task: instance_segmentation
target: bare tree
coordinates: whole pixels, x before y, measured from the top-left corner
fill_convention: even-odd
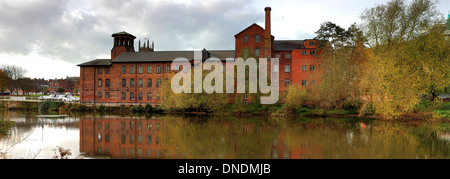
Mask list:
[[[32,81],[30,78],[20,78],[19,80],[18,78],[16,85],[17,83],[16,88],[18,88],[22,89],[24,95],[28,95],[29,91],[33,90],[36,86]]]
[[[11,95],[16,88],[18,88],[18,82],[17,84],[18,79],[23,78],[27,72],[27,70],[21,67],[14,65],[2,65],[1,70],[5,73],[8,78],[8,88],[10,92]]]
[[[382,4],[364,11],[361,16],[366,37],[368,37],[370,46],[374,47],[378,45],[388,45],[388,46],[410,40],[416,37],[433,25],[440,22],[443,17],[436,9],[437,2],[433,0],[414,0],[409,4],[404,0],[391,0],[386,4]]]
[[[0,69],[0,92],[3,94],[7,88],[8,86],[8,78],[6,74]]]

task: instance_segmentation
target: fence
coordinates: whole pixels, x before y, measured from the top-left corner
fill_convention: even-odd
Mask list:
[[[39,100],[39,97],[22,96],[0,96],[0,100],[6,100],[19,101],[34,100]]]

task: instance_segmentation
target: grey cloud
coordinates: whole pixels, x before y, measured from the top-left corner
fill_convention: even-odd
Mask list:
[[[256,11],[247,4],[252,4],[251,0],[239,1],[218,0],[210,1],[195,1],[190,4],[184,4],[166,1],[152,1],[136,0],[132,1],[112,0],[84,1],[42,0],[23,4],[12,2],[0,1],[0,42],[0,53],[27,54],[31,53],[34,46],[40,55],[73,63],[79,63],[97,58],[101,55],[109,54],[112,47],[111,33],[126,31],[135,35],[140,39],[148,37],[155,42],[156,50],[185,50],[189,48],[198,49],[206,48],[211,49],[234,49],[234,35],[253,23],[264,21],[263,6],[260,11]]]

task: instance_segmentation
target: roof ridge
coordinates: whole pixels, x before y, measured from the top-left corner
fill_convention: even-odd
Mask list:
[[[248,29],[255,25],[260,28],[264,30],[266,30],[264,28],[259,25],[255,23],[252,24],[246,28],[235,35],[235,37],[242,33]]]

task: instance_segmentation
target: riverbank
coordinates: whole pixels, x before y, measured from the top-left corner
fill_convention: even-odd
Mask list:
[[[214,115],[218,116],[222,115],[227,116],[255,116],[278,117],[286,117],[290,118],[303,117],[358,117],[382,119],[376,113],[373,106],[365,105],[358,107],[354,107],[343,109],[326,109],[302,107],[298,108],[293,108],[283,104],[265,105],[251,103],[247,104],[230,104],[219,110],[214,111],[210,111],[203,109],[185,109],[181,110],[171,109],[166,109],[161,106],[153,107],[149,104],[145,104],[144,106],[114,106],[92,105],[87,105],[79,103],[66,103],[58,101],[41,101],[32,103],[27,102],[17,106],[14,108],[7,108],[10,110],[31,110],[45,112],[45,111],[56,112],[90,112],[103,113],[126,114],[141,114],[160,113],[183,114],[210,115]],[[450,103],[434,102],[424,100],[411,112],[403,115],[399,118],[403,120],[428,121],[446,121],[450,120]],[[4,103],[0,103],[0,107],[5,108]]]

